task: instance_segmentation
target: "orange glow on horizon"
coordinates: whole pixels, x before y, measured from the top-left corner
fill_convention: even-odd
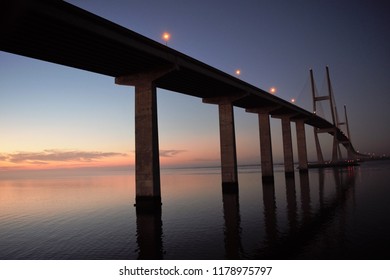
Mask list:
[[[241,70],[239,69],[238,68],[235,72],[235,74],[239,76],[241,74]]]
[[[97,160],[84,161],[80,160],[58,161],[42,161],[38,163],[30,160],[19,162],[0,161],[1,166],[0,168],[0,172],[4,171],[21,170],[45,170],[62,169],[85,168],[104,167],[125,166],[134,165],[134,155],[130,154],[126,156],[117,156],[109,158],[105,158]]]
[[[81,159],[67,160],[44,160],[38,161],[31,159],[27,159],[22,161],[0,160],[0,172],[15,171],[35,171],[44,170],[69,169],[98,168],[104,168],[127,167],[131,166],[133,168],[135,165],[135,155],[134,151],[129,153],[123,154],[105,158],[86,160]],[[199,154],[199,151],[195,153],[184,150],[173,150],[172,154],[166,152],[166,151],[170,152],[172,150],[160,150],[160,167],[169,166],[192,166],[215,165],[219,164],[219,154],[214,149],[210,148],[211,149],[206,149]]]
[[[270,89],[270,93],[275,94],[276,92],[276,88],[275,87],[271,87]]]

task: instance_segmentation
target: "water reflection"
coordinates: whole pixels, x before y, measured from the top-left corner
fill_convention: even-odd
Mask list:
[[[280,232],[278,237],[276,217],[276,208],[273,189],[273,185],[263,184],[263,190],[265,222],[266,240],[267,248],[259,248],[256,253],[254,258],[264,259],[268,258],[287,259],[301,259],[307,258],[320,259],[335,258],[335,255],[329,256],[325,254],[315,246],[310,245],[317,244],[319,235],[323,237],[323,230],[328,227],[330,223],[334,222],[336,215],[338,228],[336,235],[332,234],[330,239],[337,239],[338,246],[342,246],[346,239],[345,234],[345,226],[346,222],[345,211],[346,204],[355,186],[355,172],[351,169],[330,169],[325,171],[332,173],[336,186],[336,190],[327,199],[326,204],[324,201],[324,171],[320,171],[318,176],[319,196],[320,203],[318,208],[315,208],[312,203],[310,191],[309,173],[299,173],[301,208],[301,219],[298,221],[297,201],[295,189],[295,178],[291,176],[285,176],[286,188],[286,192],[288,228],[288,232]],[[327,240],[330,242],[335,242],[332,240]]]
[[[289,227],[290,232],[293,233],[297,230],[298,224],[298,219],[296,194],[295,179],[295,178],[291,176],[287,176],[285,177],[286,181],[286,190],[287,210],[287,215]]]
[[[307,172],[300,172],[299,175],[300,182],[301,196],[301,201],[302,215],[303,223],[310,221],[311,215],[311,204],[309,180],[309,176]]]
[[[239,259],[242,251],[241,236],[241,222],[240,215],[239,196],[238,187],[228,189],[224,187],[222,193],[224,221],[225,222],[224,229],[225,259]]]
[[[322,259],[354,259],[347,248],[349,240],[347,236],[347,209],[351,196],[354,192],[355,186],[355,174],[352,168],[343,168],[341,169],[335,168],[323,171],[330,173],[333,177],[332,184],[335,188],[334,192],[321,204],[318,210],[314,214],[311,220],[302,225],[302,230],[307,238],[299,257],[305,259],[311,258]],[[325,176],[319,176],[319,186],[325,186]],[[325,200],[321,196],[320,199]],[[332,247],[332,250],[327,249]],[[322,192],[320,187],[320,193]]]
[[[138,259],[163,259],[163,245],[162,236],[163,232],[162,227],[162,218],[161,220],[162,213],[161,208],[161,204],[150,204],[146,203],[138,202],[136,206],[136,213],[137,235],[138,255]]]
[[[324,182],[325,178],[324,169],[318,169],[319,187],[319,204],[321,209],[323,208],[324,204]]]
[[[326,254],[316,252],[319,248],[317,244],[319,236],[324,244],[330,244],[336,237],[338,246],[342,248],[346,240],[345,231],[346,218],[342,212],[346,212],[346,201],[352,196],[355,183],[355,173],[353,169],[330,169],[322,170],[312,173],[314,179],[318,178],[318,182],[310,182],[309,172],[302,172],[284,177],[285,186],[275,186],[275,181],[264,181],[257,186],[257,191],[261,184],[262,194],[263,218],[259,217],[262,221],[264,236],[259,236],[254,240],[250,240],[250,244],[261,244],[253,253],[253,248],[244,248],[243,232],[249,224],[243,224],[238,187],[222,187],[223,230],[224,259],[239,259],[245,257],[257,259],[271,258],[278,259],[288,259],[305,258],[309,256],[316,259],[329,258]],[[164,259],[162,214],[161,205],[147,207],[137,204],[136,212],[138,259]],[[336,216],[338,229],[331,237],[323,235],[323,231],[334,221]],[[285,188],[283,198],[277,198],[276,189]],[[287,220],[286,227],[282,225],[283,219],[279,220],[278,216],[285,216]],[[286,207],[278,207],[278,203],[283,202],[285,199]],[[296,175],[297,177],[300,186],[296,186]],[[252,190],[256,191],[256,187],[253,182]],[[260,210],[262,205],[257,204]],[[299,188],[299,196],[296,195]],[[169,251],[172,248],[164,248]]]
[[[274,181],[264,180],[263,183],[263,189],[262,187],[263,193],[264,215],[264,222],[266,235],[266,239],[265,243],[269,245],[274,243],[278,239],[277,220],[276,209],[277,209],[276,205],[275,194],[275,188]]]
[[[0,258],[48,258],[59,259],[64,258],[83,259],[105,258],[118,259],[238,259],[242,258],[257,259],[306,259],[351,258],[351,243],[358,241],[350,239],[352,233],[357,240],[355,229],[366,230],[370,227],[350,227],[357,220],[365,222],[362,210],[356,206],[355,195],[362,201],[361,179],[355,194],[356,168],[351,168],[314,170],[285,177],[285,172],[275,173],[275,181],[262,181],[258,173],[247,171],[240,181],[240,187],[221,188],[219,174],[174,174],[165,181],[169,187],[164,188],[164,212],[160,203],[148,208],[138,202],[135,209],[129,205],[129,200],[134,200],[132,181],[126,175],[63,179],[40,181],[0,181]],[[369,224],[374,217],[369,216]],[[352,212],[350,206],[356,207]]]

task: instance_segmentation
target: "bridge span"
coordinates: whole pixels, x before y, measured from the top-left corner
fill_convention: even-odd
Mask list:
[[[156,92],[156,87],[200,98],[207,104],[217,104],[219,112],[222,185],[227,188],[236,188],[238,184],[233,106],[239,107],[258,115],[261,153],[261,169],[263,178],[273,178],[272,140],[270,130],[270,116],[281,119],[282,130],[285,172],[290,173],[294,172],[291,130],[291,122],[296,122],[299,168],[304,172],[308,167],[305,130],[305,124],[327,132],[335,137],[348,151],[348,155],[358,155],[349,139],[338,127],[326,120],[291,103],[195,59],[64,1],[56,0],[21,0],[9,1],[1,0],[0,21],[0,50],[37,59],[114,77],[117,85],[135,86],[135,124],[136,166],[136,203],[143,201],[161,201]]]

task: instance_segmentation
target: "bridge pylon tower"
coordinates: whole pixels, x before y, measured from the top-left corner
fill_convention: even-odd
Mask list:
[[[321,101],[328,100],[330,105],[331,112],[332,122],[334,126],[334,131],[330,131],[329,129],[322,129],[314,127],[314,136],[317,154],[319,164],[324,164],[324,160],[319,140],[318,135],[320,133],[332,133],[333,137],[332,162],[338,162],[342,157],[340,147],[340,143],[337,137],[337,130],[340,124],[345,124],[339,122],[338,118],[337,109],[335,103],[333,92],[331,84],[329,70],[328,66],[326,66],[326,72],[328,88],[328,94],[321,96],[316,96],[316,89],[313,75],[313,71],[314,70],[310,69],[310,73],[311,85],[313,101],[313,113],[316,114],[317,112],[317,105],[316,103]]]

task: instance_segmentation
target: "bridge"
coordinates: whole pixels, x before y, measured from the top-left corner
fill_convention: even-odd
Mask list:
[[[299,168],[302,172],[308,169],[305,129],[305,125],[309,125],[320,131],[331,134],[335,140],[346,148],[350,156],[358,156],[348,137],[334,124],[312,113],[228,74],[175,50],[82,9],[60,0],[22,0],[8,1],[2,0],[0,15],[0,50],[37,59],[114,77],[117,85],[135,86],[135,135],[136,157],[136,204],[146,201],[161,202],[156,90],[160,88],[200,98],[204,103],[218,105],[219,112],[222,185],[226,188],[237,188],[238,184],[234,120],[233,108],[236,106],[258,115],[261,153],[261,169],[263,178],[273,178],[272,140],[270,130],[270,117],[281,119],[285,170],[286,174],[294,172],[293,152],[291,130],[291,122],[296,122]]]

